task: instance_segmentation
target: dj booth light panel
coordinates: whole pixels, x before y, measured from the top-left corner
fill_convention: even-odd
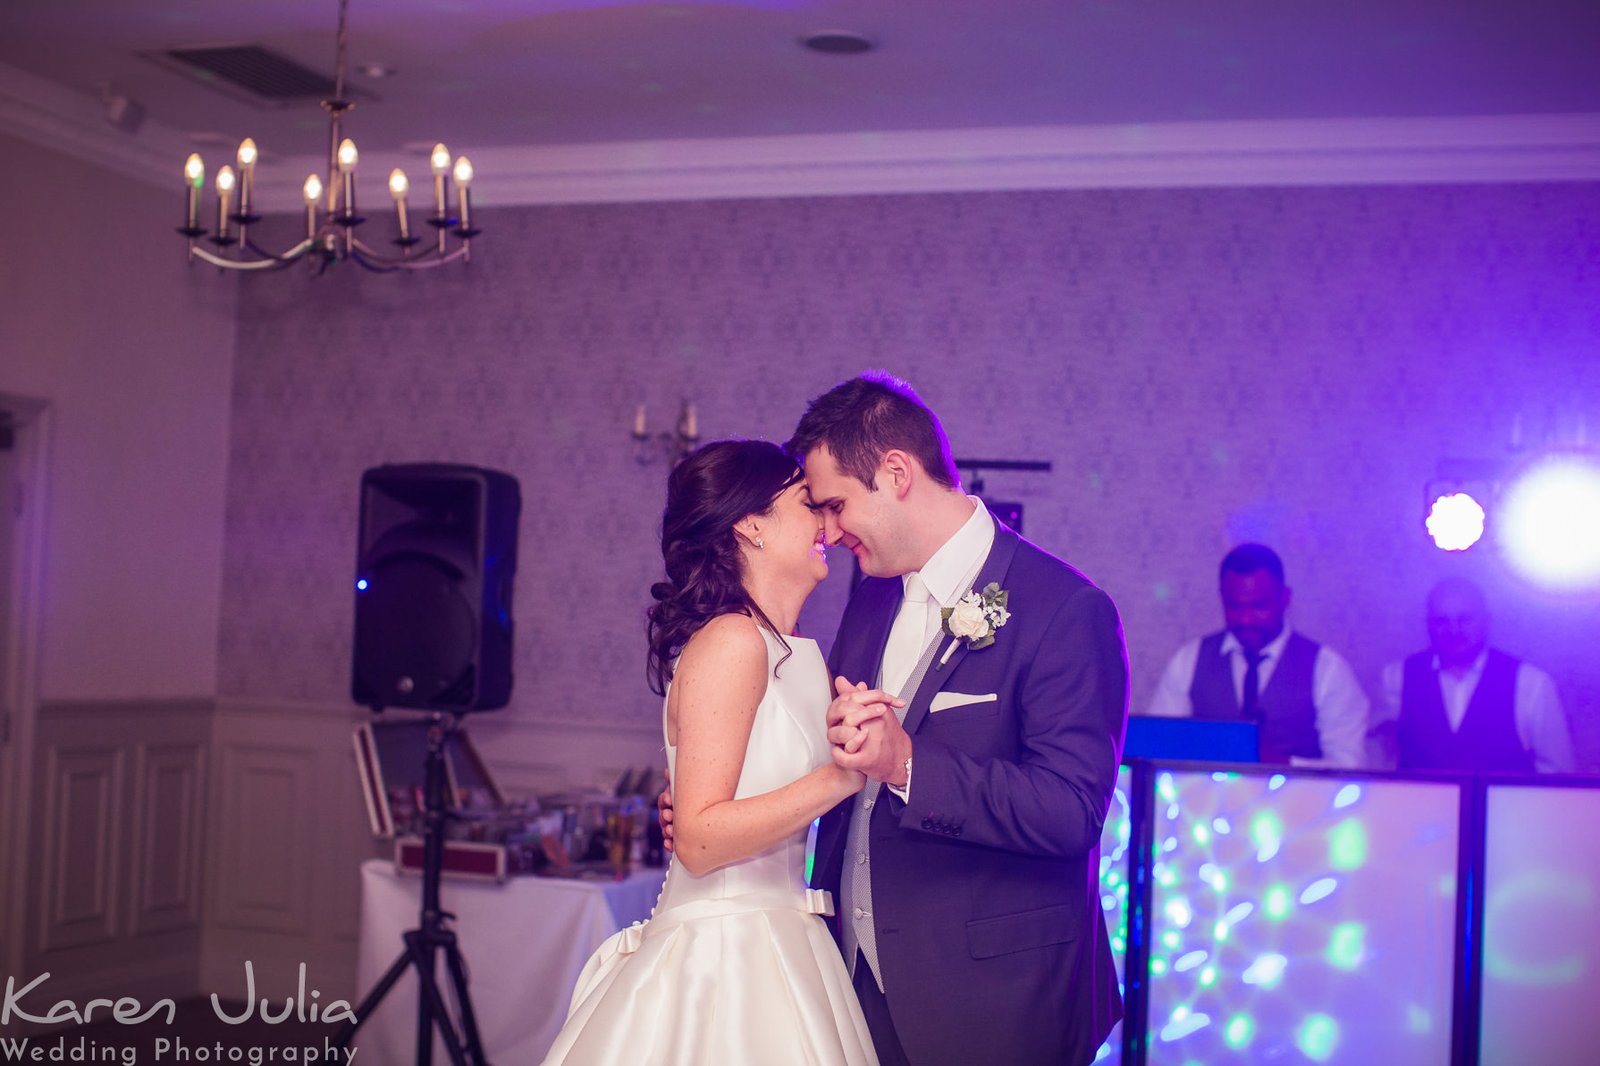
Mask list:
[[[1130,797],[1132,770],[1122,765],[1118,771],[1113,799],[1103,826],[1100,843],[1099,879],[1102,914],[1109,934],[1120,986],[1125,990],[1126,982],[1125,958],[1126,954],[1129,855],[1128,851],[1131,838]],[[1119,1022],[1098,1051],[1095,1063],[1113,1065],[1122,1062],[1123,1024]]]
[[[1543,1066],[1586,1066],[1600,1061],[1600,837],[1600,788],[1494,786],[1488,788],[1481,1037],[1482,1063],[1537,1063]]]
[[[1148,1062],[1154,1066],[1233,1063],[1404,1063],[1420,1066],[1449,1063],[1460,790],[1457,785],[1256,774],[1162,771],[1155,778]]]

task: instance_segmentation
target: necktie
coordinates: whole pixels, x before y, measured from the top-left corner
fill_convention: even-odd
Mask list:
[[[888,692],[898,692],[905,683],[927,643],[927,622],[929,613],[930,593],[918,572],[912,572],[906,577],[904,598],[892,625],[882,660],[882,687]]]
[[[1264,656],[1259,653],[1248,652],[1244,652],[1247,665],[1243,683],[1243,690],[1241,696],[1241,712],[1245,719],[1257,719],[1259,715],[1259,689],[1260,685],[1259,668]]]
[[[880,989],[883,985],[877,959],[870,870],[870,819],[883,787],[880,782],[869,780],[854,802],[847,834],[845,869],[842,876],[840,918],[842,943],[849,970],[854,975],[858,950],[865,959]],[[918,573],[908,574],[904,598],[892,626],[880,668],[880,687],[909,701],[929,666],[939,643],[937,627],[933,624],[935,603]],[[907,708],[895,708],[895,715],[903,721]]]

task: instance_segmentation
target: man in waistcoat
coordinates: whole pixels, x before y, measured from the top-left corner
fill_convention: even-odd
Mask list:
[[[1256,721],[1260,727],[1260,752],[1262,762],[1359,768],[1363,763],[1369,701],[1344,658],[1334,650],[1293,631],[1285,623],[1291,596],[1280,557],[1270,548],[1259,544],[1243,544],[1230,551],[1221,562],[1219,582],[1225,629],[1186,643],[1174,654],[1161,679],[1148,711],[1151,715]]]
[[[1430,647],[1386,668],[1383,677],[1385,701],[1400,769],[1490,773],[1574,772],[1575,762],[1566,720],[1552,678],[1542,670],[1488,645],[1490,615],[1482,590],[1467,580],[1452,577],[1439,582],[1428,594],[1425,617]]]

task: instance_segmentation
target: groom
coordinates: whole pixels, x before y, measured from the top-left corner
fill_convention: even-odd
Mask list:
[[[1127,663],[1119,620],[1110,598],[1070,567],[995,522],[979,499],[963,494],[940,421],[908,385],[887,375],[872,373],[844,382],[811,403],[786,448],[803,460],[813,504],[825,520],[828,544],[849,547],[866,576],[846,608],[829,662],[833,676],[902,693],[904,718],[829,714],[835,762],[868,775],[866,789],[822,818],[812,884],[833,891],[839,903],[837,932],[883,1064],[1088,1063],[1123,1011],[1098,893],[1098,840],[1111,801],[1127,712]]]

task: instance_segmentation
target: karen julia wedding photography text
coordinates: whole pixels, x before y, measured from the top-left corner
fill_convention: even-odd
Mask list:
[[[36,1004],[31,1011],[22,1004],[32,993],[35,1004],[47,996],[41,991],[52,975],[47,971],[20,987],[14,977],[7,977],[4,999],[0,1004],[0,1034],[14,1022],[67,1027],[107,1021],[128,1026],[159,1020],[170,1026],[176,1021],[177,1003],[168,997],[146,1005],[132,997],[90,999],[81,1005],[70,999],[59,1000],[42,1012]],[[178,1035],[153,1037],[148,1061],[156,1063],[236,1063],[263,1066],[267,1064],[348,1064],[354,1059],[358,1049],[338,1047],[326,1037],[320,1045],[263,1046],[214,1040],[199,1042]],[[255,1019],[270,1026],[288,1022],[335,1023],[355,1021],[349,1002],[339,999],[319,1004],[320,990],[307,990],[306,964],[299,964],[296,994],[283,999],[280,1009],[265,995],[257,999],[253,963],[244,961],[245,991],[239,1006],[230,1006],[215,992],[209,998],[215,1018],[228,1025],[242,1025]],[[141,1061],[140,1048],[73,1035],[68,1027],[42,1037],[0,1035],[0,1063],[79,1063],[112,1062],[130,1066]]]

